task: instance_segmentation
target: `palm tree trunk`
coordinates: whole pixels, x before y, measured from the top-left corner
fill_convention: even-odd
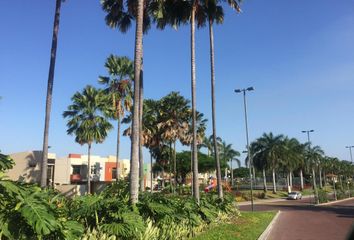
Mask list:
[[[292,189],[293,186],[293,171],[290,171],[289,176],[289,184]]]
[[[316,181],[315,170],[312,166],[313,183],[313,186],[316,198],[316,203],[319,204],[318,192],[317,190]]]
[[[322,170],[320,166],[319,171],[319,181],[320,189],[324,188],[323,187],[322,180]]]
[[[255,172],[255,168],[253,165],[252,168],[253,174],[254,184],[257,185],[257,181]]]
[[[276,185],[275,172],[275,168],[273,168],[272,171],[273,187],[273,193],[275,194],[277,192]]]
[[[152,154],[150,149],[150,189],[151,187],[150,191],[152,194],[153,188],[153,159]]]
[[[140,191],[142,192],[145,190],[144,181],[144,162],[143,157],[142,140],[142,136],[143,116],[143,63],[142,61],[141,67],[140,78],[139,97],[139,143],[139,164],[140,168],[139,169]]]
[[[61,2],[63,0],[56,0],[56,7],[54,21],[53,33],[52,40],[51,53],[49,71],[47,87],[46,105],[45,116],[44,136],[43,139],[42,161],[41,166],[41,187],[47,187],[47,175],[48,153],[48,143],[49,129],[50,117],[52,101],[52,97],[54,77],[57,46],[60,16]]]
[[[120,180],[119,179],[119,159],[120,143],[120,119],[118,116],[117,129],[117,139],[116,156],[116,181]]]
[[[323,180],[324,188],[327,184],[326,172],[324,169],[323,174]]]
[[[193,138],[192,142],[193,166],[193,177],[194,197],[196,200],[199,205],[199,193],[198,170],[198,160],[197,143],[196,120],[196,78],[195,55],[195,16],[196,6],[197,5],[193,4],[191,15],[191,84],[192,106],[192,124]]]
[[[91,182],[90,178],[91,174],[91,163],[90,159],[91,155],[91,143],[89,143],[88,146],[88,162],[87,177],[87,194],[90,194],[91,192]]]
[[[176,141],[174,141],[173,144],[173,155],[174,169],[173,168],[174,172],[174,181],[175,187],[176,189],[177,183],[177,169],[176,154]]]
[[[303,172],[301,168],[300,171],[300,181],[301,187],[300,185],[301,191],[305,188],[304,187]]]
[[[193,156],[192,149],[192,145],[189,147],[191,147],[190,151],[191,155],[190,158],[191,156],[191,192],[192,196],[194,196],[194,192],[193,181]]]
[[[262,173],[263,171],[263,178],[264,192],[267,192],[267,188],[266,177],[265,169],[263,167]]]
[[[230,174],[231,178],[231,186],[234,186],[233,172],[232,159],[231,159],[230,163],[231,162],[230,166],[231,170],[230,168],[231,172]]]
[[[216,121],[216,113],[215,115],[216,110],[215,85],[215,73],[214,52],[214,42],[213,27],[213,23],[211,19],[209,21],[209,28],[210,48],[210,52],[211,74],[211,88],[212,116],[212,120],[213,140],[214,156],[216,167],[217,186],[218,196],[221,199],[223,199],[223,194],[222,183],[221,174],[220,161],[218,148],[217,144]],[[209,155],[209,147],[208,149],[208,157]]]
[[[134,205],[138,202],[139,188],[139,134],[140,136],[139,129],[139,104],[140,72],[142,52],[143,47],[142,43],[143,35],[143,0],[138,0],[137,12],[136,21],[135,44],[134,67],[134,100],[132,122],[132,132],[131,139],[132,137],[131,150],[131,158],[130,181],[130,202]]]
[[[290,181],[290,174],[288,171],[287,176],[287,189],[288,193],[291,192]]]

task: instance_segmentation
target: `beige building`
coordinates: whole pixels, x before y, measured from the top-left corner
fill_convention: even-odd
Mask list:
[[[14,160],[15,164],[14,168],[7,172],[8,177],[12,180],[30,183],[40,182],[41,172],[41,167],[42,151],[28,151],[26,152],[22,152],[11,154],[10,153],[10,157]],[[52,153],[48,153],[48,182],[54,182],[54,175],[55,167],[56,155]]]

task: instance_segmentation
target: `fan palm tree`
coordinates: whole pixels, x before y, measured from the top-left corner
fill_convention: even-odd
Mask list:
[[[176,168],[177,170],[176,161],[176,150],[175,148],[177,139],[183,139],[185,134],[189,131],[188,122],[190,114],[189,107],[189,100],[186,99],[177,92],[172,92],[161,99],[160,104],[161,119],[157,126],[157,127],[163,131],[162,138],[169,142],[171,152],[173,144],[173,171],[175,180],[174,183],[177,184],[177,177]]]
[[[196,120],[194,128],[193,127],[193,122],[192,110],[190,110],[189,117],[189,126],[188,131],[180,141],[183,145],[187,145],[191,147],[191,166],[192,180],[193,178],[192,185],[192,192],[194,197],[198,202],[199,200],[199,193],[195,193],[194,189],[199,189],[199,182],[198,177],[194,175],[199,173],[198,172],[195,168],[195,159],[197,158],[193,158],[194,154],[192,150],[193,150],[193,143],[195,140],[198,150],[198,146],[202,147],[203,140],[205,136],[205,134],[207,119],[204,118],[204,114],[197,111],[196,114]],[[194,131],[193,129],[197,130],[196,131],[196,136],[194,136]]]
[[[113,109],[114,109],[112,118],[117,120],[117,136],[116,159],[116,181],[119,177],[118,168],[119,170],[119,161],[120,139],[121,120],[124,116],[126,111],[130,111],[132,104],[132,96],[131,83],[133,75],[133,64],[128,57],[121,57],[110,55],[106,61],[105,66],[110,76],[100,76],[98,80],[99,83],[105,85],[104,93],[110,96]]]
[[[90,176],[91,167],[90,163],[91,149],[93,143],[102,143],[106,138],[108,133],[113,127],[105,117],[113,110],[107,107],[110,99],[100,91],[91,86],[88,86],[83,89],[82,93],[76,92],[71,99],[72,100],[72,104],[68,106],[68,110],[63,113],[63,118],[68,118],[67,127],[68,127],[67,132],[70,135],[75,134],[75,141],[81,145],[87,144],[88,148],[88,159],[87,182],[87,193],[91,193]]]
[[[134,72],[134,92],[133,97],[134,101],[133,108],[132,134],[131,135],[131,159],[130,182],[130,200],[133,205],[138,202],[139,188],[139,164],[140,128],[139,106],[140,92],[140,83],[143,46],[143,32],[146,32],[150,25],[148,14],[144,14],[144,0],[131,1],[113,0],[101,0],[101,4],[103,9],[107,14],[105,18],[106,24],[112,28],[118,28],[121,32],[126,32],[131,25],[131,20],[136,19],[135,36]],[[145,27],[143,26],[145,21]]]
[[[41,187],[47,187],[47,172],[48,150],[49,127],[50,121],[50,116],[52,101],[52,97],[54,78],[55,66],[56,58],[57,46],[59,27],[61,4],[63,0],[56,0],[55,14],[54,21],[52,41],[51,52],[49,71],[47,87],[46,105],[45,114],[45,124],[44,128],[43,147],[42,153],[41,172]]]

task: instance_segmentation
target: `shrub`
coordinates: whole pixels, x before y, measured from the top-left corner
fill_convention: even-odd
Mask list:
[[[328,196],[326,191],[319,189],[318,192],[319,203],[324,203],[328,202]]]

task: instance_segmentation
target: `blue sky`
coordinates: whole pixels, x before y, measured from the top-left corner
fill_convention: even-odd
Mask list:
[[[354,145],[354,104],[354,0],[342,0],[335,3],[331,0],[294,1],[274,0],[267,1],[245,0],[242,7],[243,13],[238,15],[226,8],[225,24],[215,27],[217,119],[218,134],[240,152],[245,148],[245,136],[242,97],[234,93],[232,89],[253,86],[257,89],[248,95],[250,139],[254,140],[264,132],[280,133],[306,141],[306,136],[300,132],[305,129],[316,129],[311,136],[313,144],[320,145],[328,155],[349,160],[349,154],[346,145]],[[44,123],[44,112],[54,9],[55,1],[2,0],[0,4],[0,106],[0,148],[3,154],[41,148]],[[62,7],[49,142],[52,151],[62,156],[72,153],[86,153],[86,148],[74,142],[74,137],[67,135],[62,113],[70,103],[70,97],[88,84],[97,86],[97,76],[107,73],[102,64],[110,53],[133,57],[134,39],[134,27],[126,35],[107,27],[98,1],[76,0],[66,0]],[[169,28],[163,31],[152,29],[144,39],[144,63],[145,97],[158,99],[172,91],[179,91],[186,97],[190,98],[189,26],[176,30]],[[198,110],[204,113],[209,120],[207,135],[211,134],[210,97],[209,41],[207,29],[199,29],[196,36],[197,78],[197,100]],[[106,155],[115,153],[116,134],[113,130],[104,143],[93,147],[93,154]],[[121,157],[129,158],[129,139],[123,136]]]

